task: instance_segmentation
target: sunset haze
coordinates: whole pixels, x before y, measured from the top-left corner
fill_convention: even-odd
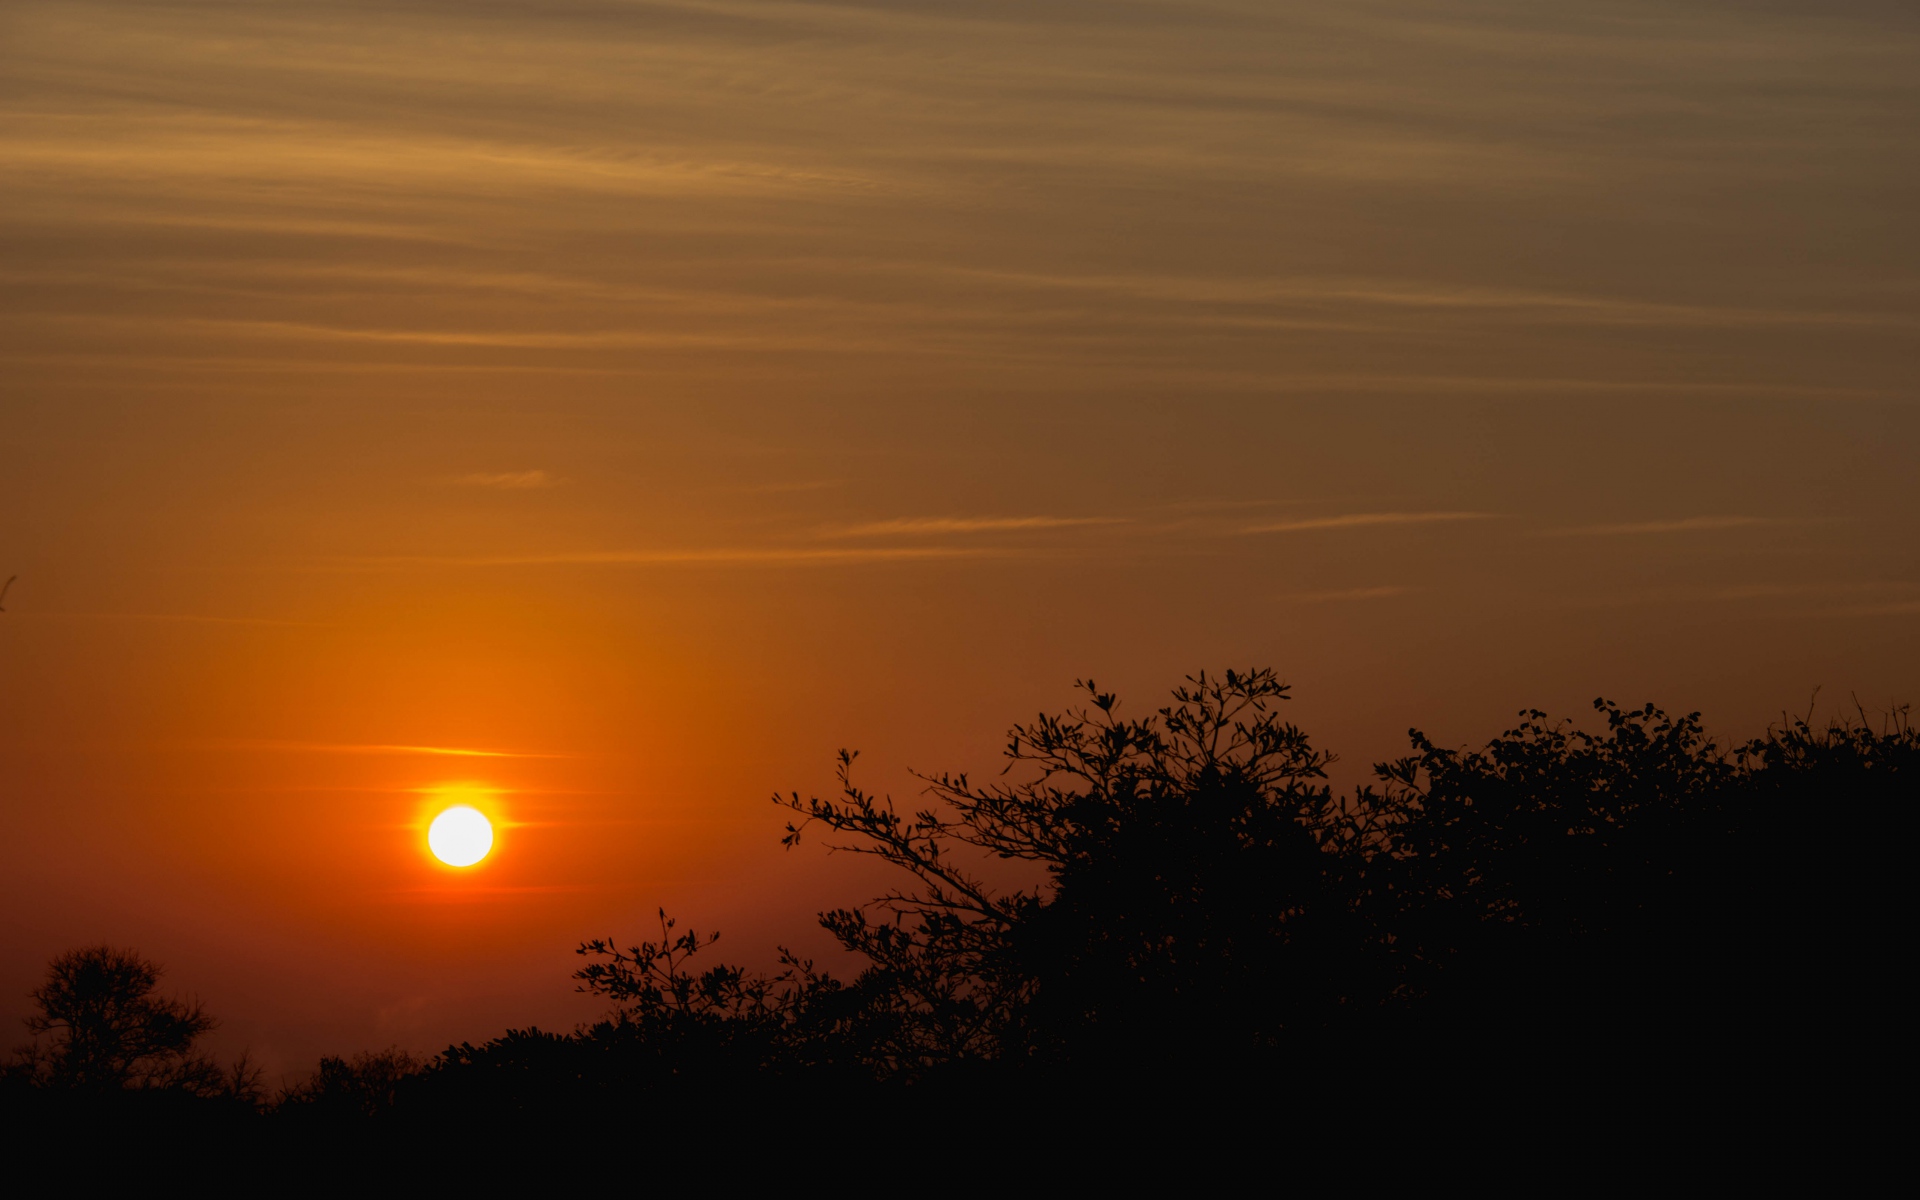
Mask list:
[[[1422,728],[1444,745],[1487,739],[1529,706],[1582,718],[1594,696],[1694,710],[1726,741],[1757,735],[1786,710],[1881,712],[1917,697],[1920,635],[1920,7],[1897,2],[829,3],[685,2],[9,2],[0,14],[0,579],[15,575],[0,614],[0,1019],[15,1021],[51,955],[99,940],[140,947],[221,1018],[220,1046],[253,1049],[277,1082],[331,1053],[393,1045],[422,1053],[530,1023],[565,1030],[604,1006],[571,990],[580,941],[646,934],[660,905],[761,964],[783,943],[832,958],[813,911],[867,898],[863,864],[782,845],[772,794],[832,788],[835,751],[857,748],[862,782],[910,798],[916,770],[996,771],[1008,724],[1063,707],[1088,676],[1143,713],[1195,669],[1272,665],[1344,788]],[[491,850],[466,868],[433,857],[428,822],[454,804],[485,814]]]

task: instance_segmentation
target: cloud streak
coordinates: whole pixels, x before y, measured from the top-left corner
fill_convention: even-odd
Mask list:
[[[1799,581],[1683,586],[1587,597],[1573,601],[1575,607],[1608,608],[1641,605],[1682,604],[1754,604],[1766,601],[1836,601],[1846,597],[1859,597],[1853,604],[1815,610],[1799,609],[1798,615],[1896,615],[1920,610],[1920,600],[1908,599],[1919,584],[1896,581]]]
[[[1920,600],[1908,600],[1888,603],[1852,606],[1832,610],[1826,615],[1857,617],[1920,615]]]
[[[257,750],[275,752],[347,755],[372,755],[522,759],[556,759],[570,757],[566,755],[469,748],[398,744],[322,743],[274,740],[223,740],[211,744],[223,749]]]
[[[555,486],[562,481],[541,470],[536,469],[527,471],[492,473],[473,473],[457,477],[451,481],[456,485],[500,490],[522,490],[541,489]]]
[[[1318,604],[1362,601],[1393,598],[1407,594],[1411,589],[1405,586],[1392,585],[1368,587],[1287,593],[1279,598],[1283,601],[1298,604]]]
[[[23,0],[10,10],[9,65],[24,87],[0,146],[19,179],[3,203],[20,240],[5,277],[36,321],[77,326],[19,339],[18,357],[83,342],[88,356],[308,359],[373,360],[386,369],[507,369],[539,355],[553,372],[739,349],[882,359],[967,355],[970,370],[1166,373],[1186,387],[1393,390],[1352,368],[1389,363],[1419,390],[1801,390],[1874,395],[1888,372],[1809,372],[1806,348],[1837,330],[1905,363],[1903,336],[1920,318],[1902,291],[1742,287],[1776,249],[1733,240],[1718,263],[1694,239],[1644,258],[1692,263],[1684,277],[1586,269],[1579,254],[1544,272],[1516,268],[1502,246],[1537,222],[1690,210],[1705,197],[1759,197],[1816,151],[1845,195],[1898,196],[1875,181],[1910,143],[1912,27],[1843,28],[1812,16],[1699,11],[1626,24],[1571,11],[1530,15],[1523,37],[1501,6],[1436,13],[1400,0],[1337,13],[1293,5],[1030,6],[957,16],[917,7],[689,2],[518,7],[476,18],[468,5],[280,5],[228,21],[198,7],[92,0]],[[1381,199],[1473,196],[1485,203],[1422,206],[1451,253],[1427,272],[1368,232],[1353,187]],[[1339,272],[1266,236],[1268,212],[1237,196],[1287,194],[1290,222],[1346,252]],[[1578,355],[1515,342],[1515,322],[1608,327]],[[1218,261],[1184,231],[1196,201],[1255,253]],[[1157,252],[1107,255],[1090,233],[1116,220],[1155,222]],[[1684,327],[1712,357],[1678,370],[1665,341]],[[1754,229],[1757,198],[1711,217]],[[1751,354],[1725,354],[1724,331],[1744,331]],[[1641,327],[1657,356],[1634,355]]]
[[[1662,519],[1638,522],[1599,524],[1552,530],[1557,536],[1638,536],[1719,531],[1783,523],[1776,519],[1745,516],[1697,516],[1677,519]]]
[[[338,565],[366,568],[395,567],[638,566],[690,566],[795,567],[1007,557],[1018,553],[1007,549],[942,546],[815,548],[720,548],[677,550],[624,550],[461,556],[386,556],[336,560]]]
[[[861,524],[827,531],[823,536],[834,537],[920,536],[925,535],[1031,531],[1118,524],[1121,518],[1099,517],[1069,518],[1045,516],[1023,516],[1019,517],[939,517],[899,518]]]
[[[191,624],[257,626],[322,627],[328,623],[289,619],[188,614],[93,612],[22,611],[7,610],[9,615],[29,619],[99,620]]]
[[[1388,526],[1403,526],[1476,521],[1495,518],[1498,514],[1473,511],[1430,511],[1426,512],[1377,512],[1345,514],[1327,517],[1298,519],[1247,526],[1240,531],[1245,534],[1273,534]]]

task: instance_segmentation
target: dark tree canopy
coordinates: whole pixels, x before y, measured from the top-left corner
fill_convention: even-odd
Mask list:
[[[1771,937],[1830,899],[1889,871],[1858,872],[1806,843],[1807,829],[1864,813],[1891,830],[1920,756],[1920,740],[1898,711],[1876,732],[1862,715],[1822,730],[1796,719],[1734,750],[1709,738],[1698,718],[1595,702],[1605,729],[1592,733],[1535,711],[1480,750],[1447,750],[1412,730],[1413,755],[1375,768],[1376,783],[1340,797],[1324,781],[1331,757],[1278,715],[1288,690],[1270,670],[1193,676],[1154,714],[1127,719],[1114,696],[1084,682],[1086,705],[1013,728],[999,779],[923,775],[925,802],[909,813],[853,782],[854,754],[841,754],[838,796],[775,798],[791,814],[786,844],[819,827],[834,850],[873,857],[896,869],[900,884],[866,905],[822,913],[821,924],[866,965],[844,985],[788,954],[776,975],[683,965],[709,943],[688,934],[618,952],[609,940],[586,944],[582,986],[618,1003],[617,1023],[753,1047],[771,1063],[854,1065],[875,1077],[918,1078],[969,1063],[1075,1070],[1392,1058],[1414,1042],[1455,1042],[1480,1060],[1537,1054],[1548,1041],[1567,1053],[1673,1056],[1711,1029],[1726,1044],[1775,1019],[1809,965],[1806,944]],[[1823,915],[1829,945],[1844,916]]]
[[[16,1069],[39,1086],[95,1094],[133,1089],[178,1091],[203,1096],[251,1096],[257,1092],[257,1075],[244,1058],[228,1070],[195,1049],[196,1041],[217,1024],[197,1002],[162,996],[157,990],[164,969],[133,951],[100,945],[69,952],[51,961],[46,981],[31,993],[36,1008],[25,1020],[35,1039],[17,1053]]]
[[[975,1056],[1063,1063],[1124,1046],[1129,1055],[1249,1050],[1269,1044],[1283,1031],[1327,1022],[1360,965],[1336,932],[1348,922],[1332,889],[1338,861],[1321,844],[1349,836],[1348,811],[1335,803],[1323,777],[1332,758],[1277,712],[1289,692],[1271,670],[1196,676],[1174,692],[1171,704],[1139,720],[1120,716],[1117,697],[1083,681],[1087,705],[1013,728],[1001,778],[981,785],[964,775],[926,775],[928,805],[909,817],[851,782],[852,755],[842,756],[839,798],[781,801],[801,819],[787,826],[790,847],[811,824],[824,827],[839,850],[875,856],[900,870],[907,882],[868,907],[824,913],[823,925],[872,964],[852,984],[889,1017],[880,1067],[905,1071]],[[977,866],[985,858],[1038,866],[1041,878],[1030,886],[994,889]]]
[[[882,1093],[948,1099],[951,1111],[1004,1117],[1010,1095],[1173,1097],[1238,1094],[1248,1086],[1323,1107],[1338,1085],[1373,1095],[1425,1073],[1455,1098],[1476,1073],[1532,1073],[1511,1095],[1584,1088],[1594,1097],[1678,1095],[1701,1079],[1751,1095],[1882,1052],[1900,988],[1891,919],[1904,899],[1906,830],[1920,748],[1904,710],[1817,726],[1792,718],[1747,744],[1721,745],[1698,718],[1596,701],[1593,729],[1531,712],[1479,749],[1449,749],[1412,730],[1410,756],[1376,766],[1372,782],[1337,795],[1326,780],[1332,757],[1281,716],[1289,691],[1270,670],[1191,676],[1162,708],[1135,718],[1089,681],[1078,707],[1013,727],[997,777],[924,774],[921,802],[906,810],[854,781],[855,754],[841,752],[836,795],[778,795],[790,849],[808,839],[885,864],[895,884],[867,903],[818,914],[857,968],[839,977],[784,949],[771,972],[713,961],[713,941],[660,913],[657,940],[585,942],[576,986],[610,1004],[605,1018],[564,1035],[528,1028],[422,1060],[396,1050],[329,1059],[275,1107],[294,1126],[510,1118],[635,1129],[741,1106],[797,1117]],[[212,1023],[196,1005],[158,996],[159,969],[129,952],[96,947],[59,958],[36,998],[35,1041],[16,1069],[44,1088],[237,1093],[245,1065],[224,1075],[193,1046]]]
[[[285,1090],[279,1104],[284,1111],[310,1112],[333,1117],[373,1117],[391,1110],[397,1102],[401,1087],[427,1065],[423,1059],[391,1047],[384,1051],[358,1053],[350,1057],[323,1056],[315,1073],[306,1080]]]
[[[979,785],[964,775],[925,775],[927,804],[909,815],[853,782],[854,753],[842,752],[838,797],[775,799],[792,814],[785,842],[796,846],[809,826],[825,829],[833,850],[875,857],[899,871],[903,883],[866,906],[822,913],[822,925],[868,965],[844,985],[790,954],[770,977],[720,965],[698,973],[684,964],[712,941],[673,932],[663,913],[662,939],[621,950],[605,939],[581,947],[597,960],[577,974],[583,987],[617,1003],[616,1025],[645,1030],[664,1047],[697,1037],[716,1063],[744,1044],[787,1064],[850,1067],[879,1077],[914,1076],[974,1061],[1063,1066],[1125,1046],[1130,1056],[1223,1053],[1270,1047],[1287,1031],[1324,1026],[1367,972],[1368,952],[1340,898],[1337,846],[1355,841],[1369,815],[1334,800],[1323,779],[1331,757],[1277,714],[1288,688],[1265,670],[1193,678],[1160,710],[1140,719],[1123,718],[1113,695],[1085,682],[1086,706],[1013,728],[1001,779]],[[989,877],[1025,873],[1032,883],[996,885]]]

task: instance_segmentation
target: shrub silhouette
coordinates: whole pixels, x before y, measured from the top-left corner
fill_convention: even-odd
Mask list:
[[[822,913],[821,924],[867,965],[844,986],[786,955],[783,971],[759,977],[725,966],[695,976],[682,964],[707,944],[691,937],[618,952],[604,939],[581,947],[601,960],[577,976],[646,1028],[691,1005],[707,1021],[778,1032],[757,1043],[782,1061],[856,1062],[877,1077],[918,1076],[965,1062],[1086,1068],[1247,1064],[1272,1055],[1347,1059],[1401,1053],[1406,1035],[1453,1041],[1483,1057],[1551,1036],[1570,1054],[1662,1053],[1712,1027],[1729,1044],[1764,1022],[1806,961],[1770,939],[1790,879],[1832,896],[1858,889],[1842,865],[1806,852],[1804,831],[1819,812],[1870,811],[1889,829],[1920,757],[1920,742],[1900,711],[1877,733],[1862,718],[1817,730],[1802,718],[1732,751],[1707,736],[1698,718],[1595,701],[1606,730],[1591,734],[1534,711],[1479,751],[1445,750],[1414,729],[1412,756],[1376,767],[1376,783],[1337,797],[1324,781],[1331,757],[1277,714],[1288,690],[1270,670],[1192,676],[1165,707],[1139,721],[1121,717],[1115,697],[1083,682],[1088,705],[1012,729],[1005,777],[983,786],[957,775],[925,775],[927,804],[909,815],[852,782],[853,754],[842,752],[837,798],[776,798],[792,814],[786,844],[821,826],[835,849],[875,857],[899,870],[904,883],[866,906]],[[1038,867],[1038,882],[995,889],[982,865],[996,858]]]
[[[1797,718],[1732,751],[1705,735],[1697,713],[1673,719],[1651,705],[1634,711],[1597,700],[1607,731],[1590,735],[1529,710],[1519,725],[1476,751],[1443,750],[1414,730],[1414,755],[1377,768],[1383,790],[1363,797],[1377,811],[1380,850],[1353,902],[1377,937],[1390,943],[1397,987],[1422,1015],[1422,1036],[1432,1043],[1444,1027],[1481,1057],[1498,1053],[1594,1063],[1693,1062],[1717,1055],[1720,1068],[1755,1066],[1757,1044],[1779,1047],[1811,1031],[1807,1014],[1833,1005],[1804,1003],[1809,979],[1839,980],[1881,955],[1855,943],[1862,917],[1889,910],[1885,887],[1901,870],[1888,860],[1890,842],[1832,853],[1839,828],[1859,822],[1887,833],[1899,828],[1920,756],[1920,741],[1899,709],[1878,734],[1861,718],[1818,729]],[[1864,883],[1884,894],[1860,895]]]
[[[312,1129],[326,1146],[346,1126],[395,1131],[390,1147],[416,1146],[421,1127],[717,1137],[712,1117],[742,1104],[796,1116],[894,1099],[954,1101],[939,1111],[1004,1114],[1006,1095],[1049,1096],[1072,1112],[1168,1104],[1170,1097],[1293,1096],[1304,1111],[1360,1112],[1381,1087],[1426,1079],[1461,1112],[1479,1076],[1517,1096],[1574,1093],[1621,1112],[1709,1080],[1726,1095],[1779,1098],[1786,1085],[1884,1058],[1901,986],[1893,920],[1904,899],[1906,829],[1920,742],[1903,709],[1874,728],[1863,712],[1823,727],[1792,717],[1745,745],[1718,744],[1698,718],[1595,701],[1602,728],[1592,733],[1534,710],[1479,749],[1447,749],[1412,729],[1410,755],[1375,767],[1373,782],[1337,795],[1326,781],[1332,757],[1280,716],[1289,691],[1270,670],[1191,676],[1162,708],[1135,720],[1089,681],[1079,706],[1012,727],[1000,776],[922,775],[924,801],[909,812],[854,782],[855,754],[839,755],[837,794],[779,796],[789,849],[810,837],[890,866],[897,884],[866,904],[818,914],[822,925],[860,965],[843,979],[784,949],[770,972],[710,960],[717,935],[684,931],[662,910],[656,940],[584,942],[575,985],[611,1005],[606,1018],[566,1034],[523,1028],[423,1060],[398,1049],[329,1058],[272,1106],[281,1129]],[[58,1118],[257,1110],[259,1074],[244,1059],[226,1069],[196,1048],[215,1023],[196,1002],[160,995],[161,968],[132,951],[94,945],[54,959],[27,1023],[34,1037],[4,1073],[9,1112]]]
[[[1115,696],[1083,681],[1088,705],[1013,728],[1005,757],[1015,778],[979,786],[963,774],[925,776],[930,805],[909,817],[851,783],[852,755],[842,755],[839,798],[782,801],[800,820],[787,826],[790,847],[810,824],[826,827],[838,849],[879,857],[912,880],[869,907],[824,913],[824,927],[872,964],[851,984],[869,1010],[884,1014],[874,1064],[886,1071],[919,1070],[968,1058],[1008,1058],[1058,1065],[1123,1054],[1132,1062],[1267,1049],[1288,1034],[1324,1026],[1365,977],[1365,952],[1339,894],[1339,859],[1321,847],[1354,838],[1351,807],[1337,804],[1323,780],[1331,757],[1277,714],[1289,691],[1270,670],[1195,676],[1173,693],[1173,703],[1138,721],[1120,717]],[[995,890],[968,854],[1037,865],[1043,877],[1031,886]]]
[[[361,1052],[350,1057],[324,1056],[313,1076],[281,1093],[278,1106],[284,1111],[298,1111],[326,1117],[374,1117],[392,1110],[404,1085],[426,1067],[424,1060],[396,1048],[375,1052]]]
[[[1324,1027],[1368,976],[1369,949],[1340,893],[1339,858],[1322,847],[1355,841],[1369,813],[1335,801],[1323,778],[1330,758],[1276,713],[1288,688],[1266,670],[1191,678],[1166,707],[1140,721],[1120,718],[1115,697],[1083,682],[1089,705],[1014,728],[1006,757],[1023,778],[979,787],[963,775],[924,776],[931,805],[908,816],[852,782],[853,754],[842,752],[838,798],[776,798],[792,814],[785,841],[796,846],[809,826],[825,827],[835,849],[880,858],[907,880],[869,906],[823,913],[821,924],[868,965],[844,985],[784,950],[780,972],[758,976],[727,965],[695,973],[685,964],[712,941],[680,934],[662,913],[662,940],[620,950],[603,938],[580,948],[598,960],[576,974],[583,987],[618,1004],[614,1026],[661,1046],[702,1045],[689,1061],[714,1064],[757,1053],[763,1065],[857,1068],[875,1077],[918,1076],[968,1063],[1019,1062],[1058,1068],[1124,1051],[1133,1064],[1271,1048],[1291,1032]],[[997,888],[986,881],[983,865],[997,859],[1038,868],[1038,883]]]
[[[528,1030],[449,1050],[410,1074],[330,1059],[308,1093],[361,1096],[379,1074],[380,1101],[354,1110],[423,1114],[704,1112],[744,1094],[815,1104],[843,1089],[997,1087],[1010,1080],[1167,1082],[1169,1075],[1382,1080],[1433,1061],[1457,1081],[1463,1070],[1544,1069],[1563,1081],[1606,1075],[1643,1089],[1662,1072],[1689,1071],[1731,1082],[1779,1072],[1788,1039],[1824,1036],[1822,1014],[1894,994],[1888,955],[1866,948],[1904,875],[1897,854],[1920,744],[1902,709],[1875,731],[1863,715],[1820,729],[1799,718],[1732,749],[1707,736],[1699,718],[1595,701],[1605,729],[1589,733],[1534,711],[1479,750],[1443,749],[1415,729],[1410,756],[1377,766],[1373,783],[1336,796],[1325,779],[1332,757],[1279,715],[1289,691],[1270,670],[1191,676],[1162,709],[1135,720],[1090,682],[1082,706],[1013,727],[999,779],[923,775],[925,802],[909,813],[854,783],[855,754],[841,752],[837,795],[780,797],[789,848],[820,831],[833,849],[879,859],[899,883],[867,904],[820,913],[820,922],[862,965],[844,980],[785,950],[773,972],[702,963],[713,943],[661,914],[658,941],[583,943],[577,985],[613,1005],[607,1019],[567,1035]]]

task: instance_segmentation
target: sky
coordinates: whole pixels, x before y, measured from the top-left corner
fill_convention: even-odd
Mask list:
[[[873,875],[811,842],[783,852],[773,793],[828,789],[836,750],[858,748],[862,783],[910,798],[913,770],[993,770],[1009,724],[1067,706],[1087,676],[1144,713],[1189,671],[1271,665],[1295,685],[1291,711],[1358,782],[1418,725],[1446,745],[1485,740],[1528,706],[1579,717],[1596,695],[1693,711],[1733,742],[1794,711],[1884,710],[1917,697],[1920,637],[1920,11],[1905,2],[985,2],[9,2],[0,22],[0,578],[17,575],[0,612],[0,1022],[15,1019],[49,956],[100,939],[141,948],[225,1021],[218,1040],[292,1079],[324,1053],[478,1040],[530,1022],[565,1030],[599,1009],[570,990],[578,941],[646,936],[661,905],[757,965],[780,943],[827,954],[811,913],[873,893]],[[453,872],[425,854],[424,819],[453,796],[493,813],[500,840],[482,867]]]

